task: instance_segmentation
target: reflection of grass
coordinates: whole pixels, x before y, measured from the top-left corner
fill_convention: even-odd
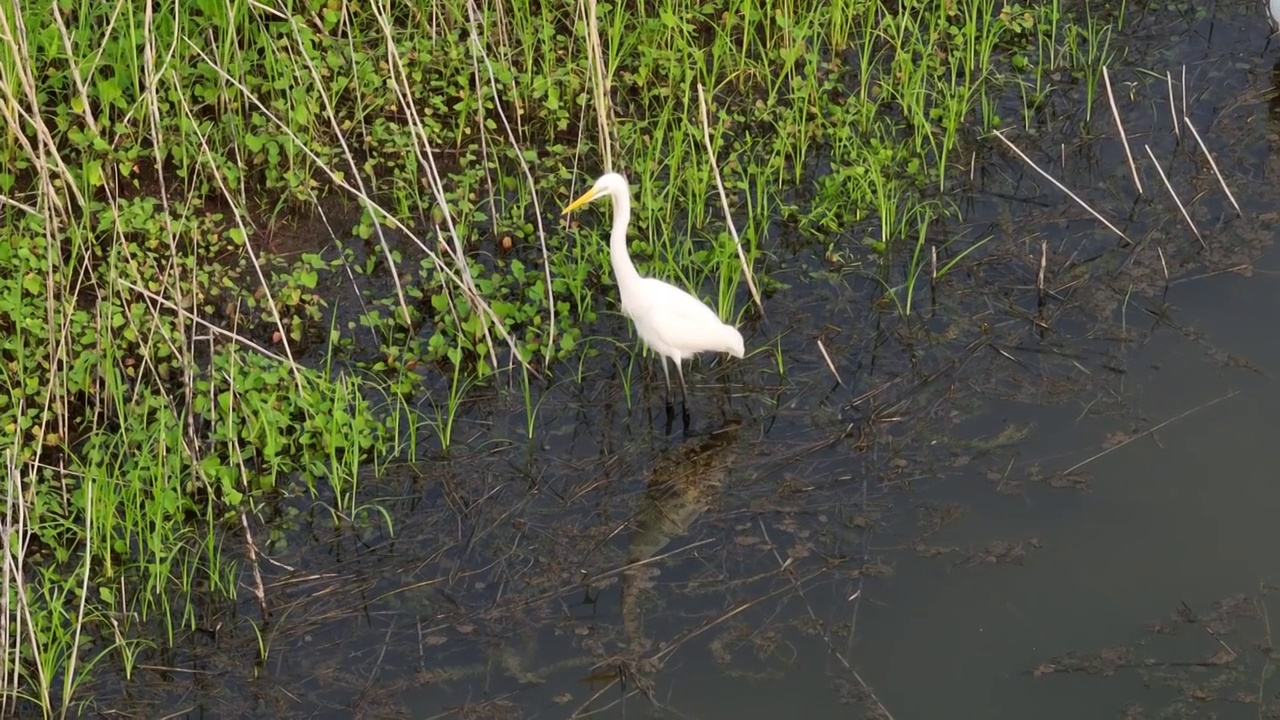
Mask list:
[[[235,594],[235,567],[221,555],[218,527],[225,522],[252,547],[252,509],[301,483],[330,507],[335,522],[374,522],[376,510],[362,511],[357,480],[418,435],[401,425],[431,426],[446,448],[467,389],[507,366],[583,373],[584,358],[616,347],[595,326],[606,283],[606,245],[583,233],[554,233],[545,218],[603,165],[605,142],[593,117],[612,118],[613,156],[636,185],[635,254],[641,270],[714,295],[723,318],[742,307],[737,249],[716,201],[694,90],[708,88],[711,139],[749,264],[764,272],[760,237],[776,216],[850,260],[911,258],[907,289],[919,274],[926,227],[953,209],[935,200],[967,135],[999,124],[988,103],[988,88],[1017,81],[1041,90],[1044,73],[1063,67],[1092,78],[1099,47],[1057,27],[1058,10],[996,5],[993,0],[882,2],[734,1],[718,7],[664,0],[649,13],[601,5],[597,17],[607,93],[590,74],[582,6],[565,2],[490,4],[445,0],[424,13],[412,5],[307,2],[293,15],[264,3],[193,2],[156,14],[149,5],[23,1],[0,10],[0,189],[5,209],[0,224],[0,421],[10,465],[4,511],[25,518],[8,551],[11,619],[5,689],[52,711],[75,699],[79,673],[93,660],[130,670],[140,652],[196,624],[189,598],[196,584],[222,596]],[[352,238],[337,247],[308,236],[296,254],[274,247],[275,230],[305,221],[309,233]],[[880,232],[851,245],[835,238],[872,216]],[[436,413],[424,421],[416,410],[425,370]],[[538,402],[525,384],[527,423],[533,433]],[[340,282],[360,288],[360,297],[337,304]],[[331,210],[352,205],[350,221]]]

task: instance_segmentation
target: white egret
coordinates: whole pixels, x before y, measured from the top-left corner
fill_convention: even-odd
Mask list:
[[[670,421],[671,389],[666,360],[674,360],[680,382],[683,402],[687,402],[681,361],[703,351],[725,352],[737,358],[744,358],[744,341],[738,329],[722,322],[710,308],[690,293],[655,278],[640,276],[629,255],[626,238],[631,210],[629,183],[618,173],[608,173],[601,176],[590,189],[567,206],[561,214],[567,214],[601,197],[612,198],[614,214],[610,240],[611,265],[619,291],[623,313],[632,319],[638,334],[645,344],[661,357],[668,399],[668,417]],[[687,407],[684,413],[687,425]]]

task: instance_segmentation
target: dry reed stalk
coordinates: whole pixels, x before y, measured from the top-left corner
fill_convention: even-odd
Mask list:
[[[997,130],[992,133],[1003,142],[1031,167],[1074,200],[1079,205],[1119,236],[1128,244],[1134,244],[1128,237],[1075,194],[1033,162],[1004,136],[1002,132]]]
[[[612,113],[608,81],[597,19],[598,13],[597,0],[586,0],[585,6],[588,58],[593,78],[593,92],[595,103],[599,140],[605,172],[613,172],[611,125]]]
[[[722,207],[730,234],[734,241],[736,250],[745,279],[752,296],[763,318],[765,313],[761,297],[756,287],[751,270],[733,221],[725,191],[723,185],[710,135],[707,103],[702,85],[699,83],[697,87],[700,115],[704,139]]]
[[[147,290],[124,279],[118,279],[119,284],[158,304],[166,307],[176,313],[183,315],[186,319],[230,340],[257,352],[275,361],[289,366],[295,373],[299,373],[303,370],[291,359],[276,354],[247,338],[229,330],[224,329],[205,320],[169,300]]]
[[[305,392],[299,367],[294,358],[286,329],[283,324],[282,316],[264,272],[257,252],[250,241],[252,235],[247,224],[248,220],[244,207],[235,201],[234,195],[227,183],[224,172],[220,170],[217,163],[211,160],[215,155],[209,148],[206,135],[200,129],[200,125],[185,97],[179,94],[183,111],[189,120],[199,141],[199,145],[204,157],[210,160],[207,164],[215,181],[231,209],[231,215],[240,234],[241,243],[250,259],[280,337],[296,387],[299,393]]]
[[[1200,233],[1170,183],[1160,164],[1148,145],[1143,145],[1154,164],[1169,193],[1174,200],[1182,215],[1200,242],[1203,247],[1207,248]]]
[[[1138,194],[1143,195],[1143,189],[1136,168],[1124,128],[1115,101],[1107,67],[1104,65],[1102,69],[1104,82],[1110,106],[1126,157]]]
[[[1221,186],[1235,209],[1237,213],[1238,217],[1242,217],[1242,211],[1219,170],[1215,160],[1209,152],[1199,133],[1191,121],[1189,117],[1184,116],[1183,120],[1187,125],[1202,151],[1208,160]]]
[[[499,95],[492,63],[480,42],[476,29],[480,24],[480,16],[473,0],[468,0],[468,12],[471,20],[470,34],[474,49],[485,65],[496,112],[506,133],[508,141],[516,151],[515,155],[527,182],[534,211],[534,217],[542,256],[548,303],[549,321],[547,338],[544,345],[549,358],[555,347],[556,317],[556,304],[551,273],[551,258],[548,250],[541,206],[534,178],[501,103],[498,99]]]
[[[817,341],[817,346],[827,366],[839,385],[844,386],[844,384],[830,357],[820,338]]]

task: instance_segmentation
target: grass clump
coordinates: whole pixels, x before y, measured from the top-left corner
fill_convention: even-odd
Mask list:
[[[239,568],[221,551],[230,536],[251,550],[254,511],[293,493],[311,493],[344,522],[362,511],[357,479],[431,435],[445,448],[467,388],[506,367],[571,374],[600,349],[597,322],[608,303],[606,244],[550,225],[555,210],[614,159],[637,188],[632,252],[642,271],[710,294],[724,318],[741,313],[740,258],[720,208],[697,105],[697,87],[706,88],[712,111],[707,127],[748,266],[767,275],[765,234],[778,217],[838,258],[918,258],[928,224],[954,211],[943,198],[965,142],[1001,122],[995,99],[1012,88],[1037,102],[1053,92],[1045,78],[1061,71],[1089,76],[1106,52],[1104,27],[1073,31],[1056,4],[1028,7],[987,1],[733,0],[715,7],[675,0],[655,4],[446,0],[428,5],[204,0],[170,5],[19,0],[0,14],[0,384],[0,431],[6,486],[4,705],[33,703],[50,715],[77,702],[82,670],[112,666],[128,676],[141,659],[197,624],[192,587],[234,596]],[[411,407],[424,397],[440,410],[423,420]]]

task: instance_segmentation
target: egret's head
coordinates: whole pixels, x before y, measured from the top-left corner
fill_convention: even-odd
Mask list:
[[[629,195],[629,185],[624,177],[616,173],[607,173],[600,177],[590,189],[571,203],[562,211],[562,215],[567,214],[601,197],[624,198]]]
[[[745,355],[744,340],[740,332],[735,328],[727,324],[724,326],[726,330],[725,335],[726,337],[724,351],[736,358],[742,359]]]

